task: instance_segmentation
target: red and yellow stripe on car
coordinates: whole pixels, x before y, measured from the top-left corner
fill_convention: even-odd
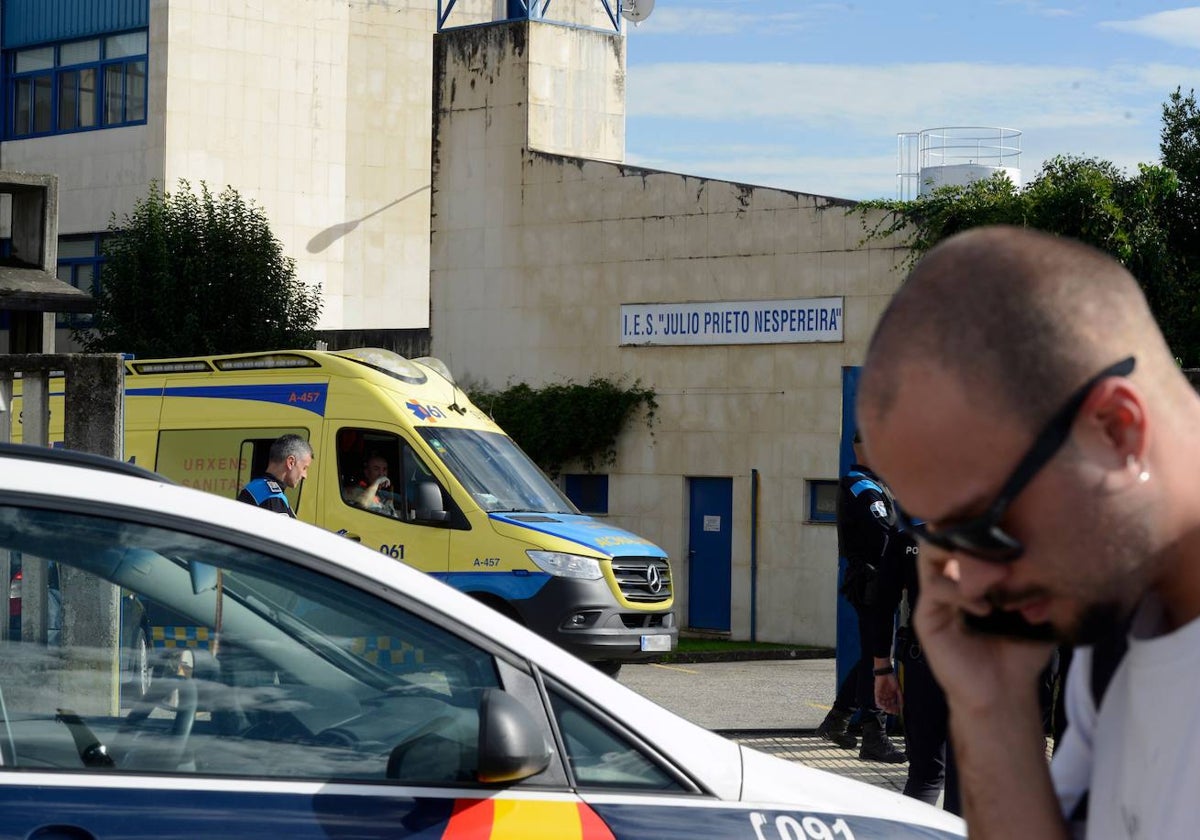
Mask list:
[[[581,802],[498,799],[456,800],[451,817],[441,840],[616,840],[607,826],[587,804]]]

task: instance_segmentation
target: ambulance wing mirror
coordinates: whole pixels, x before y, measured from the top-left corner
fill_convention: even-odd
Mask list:
[[[419,481],[415,487],[415,496],[412,505],[416,520],[430,522],[443,522],[449,520],[449,515],[445,509],[441,490],[436,481]]]
[[[546,769],[551,759],[551,751],[541,730],[530,713],[519,700],[499,688],[488,688],[483,693],[480,704],[480,726],[478,744],[478,780],[485,784],[510,783],[534,776]]]

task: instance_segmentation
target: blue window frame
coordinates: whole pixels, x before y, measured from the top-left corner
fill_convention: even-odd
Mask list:
[[[836,522],[836,510],[838,491],[838,480],[809,480],[809,522]]]
[[[59,279],[95,296],[99,295],[101,267],[104,261],[102,254],[103,240],[106,234],[63,235],[59,239],[58,248],[57,275]],[[57,327],[86,328],[92,325],[92,313],[75,314],[61,313],[57,316]]]
[[[581,512],[593,514],[607,514],[609,510],[609,488],[608,475],[602,474],[565,474],[563,478],[564,482],[564,493]]]
[[[148,31],[143,29],[123,33],[7,51],[5,57],[7,109],[5,137],[15,139],[145,123],[147,111],[147,69]]]

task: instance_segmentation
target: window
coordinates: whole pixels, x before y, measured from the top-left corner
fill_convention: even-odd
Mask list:
[[[98,296],[100,272],[103,261],[102,248],[104,234],[63,235],[59,239],[58,248],[57,275],[59,279],[94,296]],[[57,315],[57,326],[62,327],[86,328],[92,324],[92,314],[61,314]]]
[[[342,428],[338,434],[338,469],[343,503],[349,507],[360,508],[377,515],[419,524],[446,526],[452,522],[452,504],[430,469],[409,444],[393,433],[361,428]]]
[[[560,691],[550,690],[549,697],[570,768],[578,787],[588,788],[633,789],[663,791],[678,791],[682,787],[677,780],[626,738],[569,700]]]
[[[565,474],[564,479],[564,490],[566,495],[570,500],[581,512],[593,514],[607,514],[609,509],[609,498],[608,475],[586,474]]]
[[[308,429],[293,428],[271,433],[269,437],[246,438],[241,441],[236,466],[238,471],[235,496],[255,477],[265,474],[270,461],[270,450],[276,440],[284,434],[296,434],[308,441],[309,437]],[[230,451],[220,443],[230,437],[240,437],[243,433],[236,430],[232,432],[199,430],[160,432],[159,463],[157,470],[165,475],[174,475],[163,470],[163,454],[167,449],[167,435],[171,436],[174,451],[179,452],[178,444],[180,440],[187,440],[198,447],[198,451],[217,452]],[[293,512],[299,514],[304,481],[296,486],[284,488],[284,493]]]
[[[44,772],[151,772],[283,779],[400,781],[405,783],[471,785],[477,777],[480,702],[488,689],[500,687],[494,657],[449,630],[353,586],[265,553],[204,536],[96,515],[9,505],[0,507],[0,551],[19,557],[24,580],[16,609],[26,605],[36,582],[58,593],[62,623],[58,640],[14,639],[5,642],[0,684],[0,764]],[[104,601],[106,592],[119,599],[120,641],[106,647],[91,605]],[[58,565],[59,578],[50,580],[50,564]]]
[[[430,425],[418,427],[418,431],[446,467],[452,472],[483,510],[490,512],[508,512],[577,513],[575,509],[562,493],[512,440],[503,434],[469,429],[456,429]]]
[[[809,510],[808,519],[812,522],[823,522],[832,523],[836,522],[836,511],[839,483],[835,480],[809,480]]]
[[[6,128],[9,139],[142,123],[146,120],[147,84],[147,30],[139,30],[111,36],[11,51],[6,54],[6,67],[9,73],[10,108]]]
[[[265,472],[269,459],[270,448],[277,438],[285,434],[297,434],[308,441],[311,431],[303,427],[283,427],[271,429],[211,429],[161,430],[158,434],[157,463],[146,465],[159,473],[186,486],[234,499],[251,479]],[[310,497],[304,491],[307,480],[295,487],[283,489],[293,511],[300,513],[303,499]],[[218,456],[205,458],[205,453]]]

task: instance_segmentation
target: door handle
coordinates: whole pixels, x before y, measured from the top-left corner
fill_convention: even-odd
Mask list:
[[[361,542],[361,536],[357,534],[349,532],[347,529],[341,529],[335,533],[339,535],[356,542]]]

